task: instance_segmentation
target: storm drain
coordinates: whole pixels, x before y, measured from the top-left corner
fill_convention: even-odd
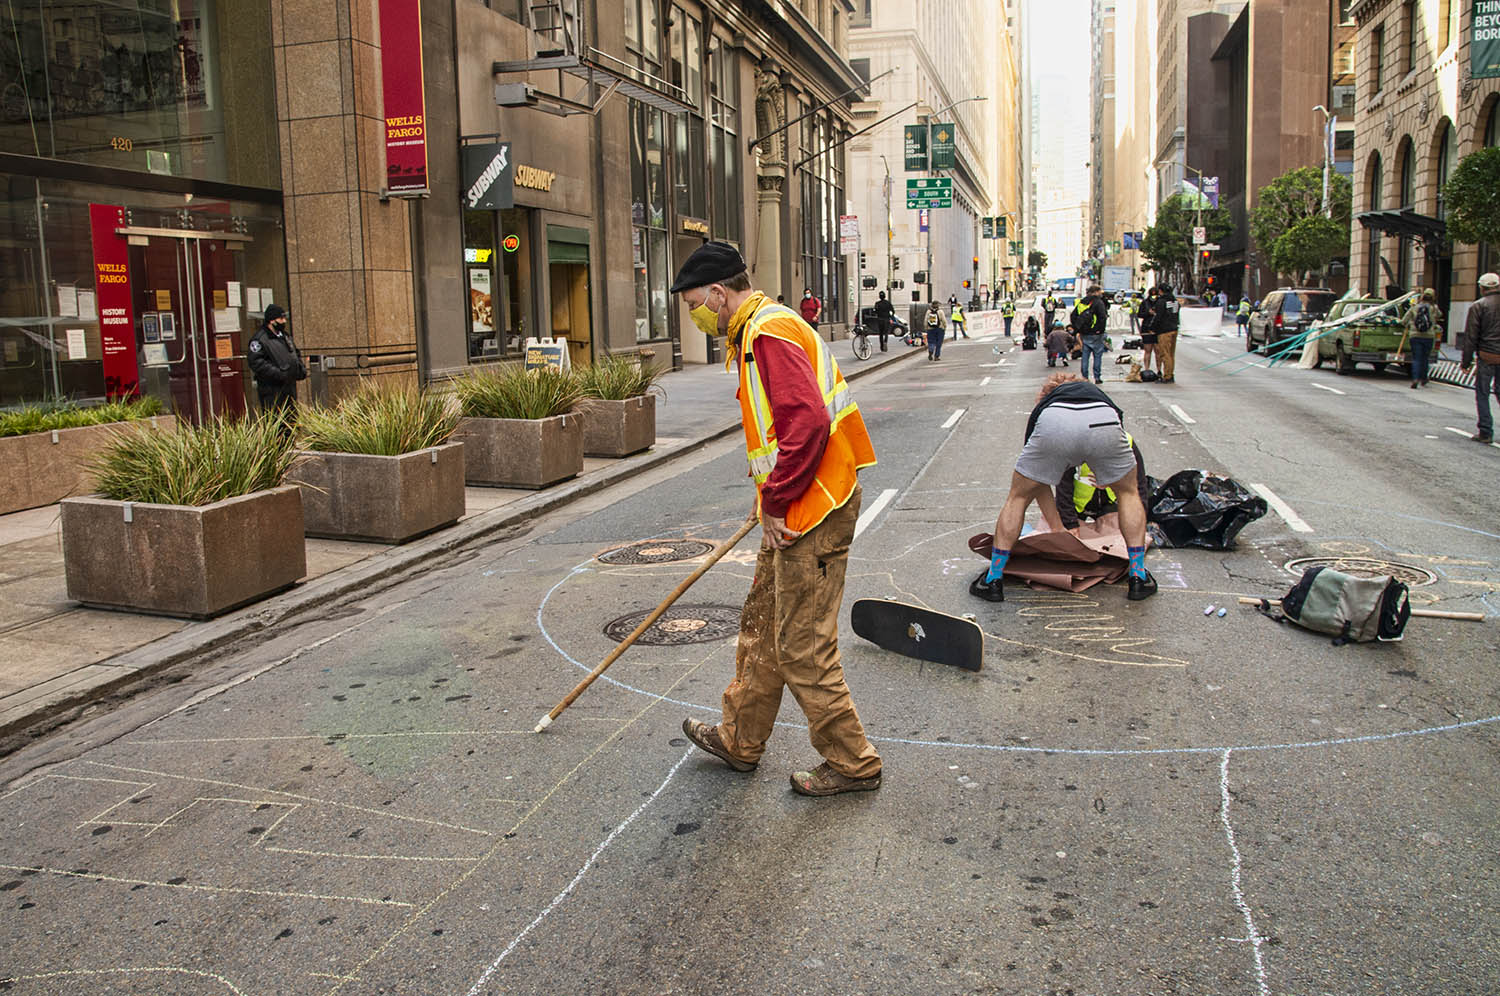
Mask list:
[[[648,540],[616,549],[601,555],[597,558],[600,562],[613,565],[636,565],[662,563],[687,560],[705,555],[714,549],[712,544],[697,540]]]
[[[721,605],[674,605],[636,641],[641,644],[665,646],[713,642],[736,635],[739,629],[740,611],[737,607]],[[605,625],[603,632],[616,642],[622,642],[654,609],[621,616]]]
[[[1323,566],[1357,577],[1390,576],[1404,583],[1409,587],[1419,587],[1433,584],[1438,579],[1434,573],[1422,567],[1389,560],[1348,556],[1297,558],[1283,565],[1290,574],[1299,577],[1310,568]]]

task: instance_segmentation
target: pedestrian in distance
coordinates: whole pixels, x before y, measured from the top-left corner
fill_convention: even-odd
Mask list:
[[[1429,288],[1424,290],[1419,300],[1408,310],[1404,319],[1405,335],[1410,343],[1411,360],[1410,365],[1411,389],[1428,386],[1429,363],[1435,340],[1442,335],[1443,316],[1436,302],[1435,290]]]
[[[878,295],[878,299],[874,307],[875,324],[879,337],[880,348],[882,352],[888,351],[887,343],[894,319],[894,309],[887,297],[885,292],[881,291]]]
[[[308,372],[291,334],[288,314],[282,306],[272,303],[265,308],[262,323],[252,336],[247,349],[248,363],[255,380],[262,414],[282,420],[283,434],[290,435],[296,420],[296,383],[307,378]]]
[[[966,329],[966,316],[961,305],[954,301],[951,306],[951,312],[950,317],[954,332],[953,338],[956,340],[960,335],[965,339],[969,338]]]
[[[1054,366],[1059,359],[1063,367],[1069,366],[1069,337],[1067,332],[1058,322],[1048,333],[1046,337],[1046,345],[1049,367]]]
[[[784,687],[790,690],[807,718],[810,740],[824,760],[816,767],[791,774],[791,787],[800,794],[818,796],[879,789],[883,763],[864,732],[842,670],[838,648],[838,627],[848,556],[862,500],[857,471],[876,463],[873,447],[857,405],[825,341],[795,311],[773,304],[750,284],[744,257],[730,244],[711,240],[690,254],[669,289],[688,305],[693,323],[707,336],[725,335],[738,370],[738,392],[750,471],[757,492],[754,512],[764,532],[751,589],[742,610],[734,676],[723,695],[721,721],[713,726],[688,717],[681,727],[694,744],[741,773],[755,770],[775,726]]]
[[[1248,298],[1242,296],[1236,311],[1236,318],[1237,336],[1242,337],[1248,334],[1248,324],[1253,308]]]
[[[1027,509],[1035,501],[1049,529],[1062,532],[1064,528],[1053,490],[1068,468],[1087,463],[1095,479],[1116,494],[1120,527],[1127,546],[1129,565],[1128,600],[1140,601],[1156,593],[1158,585],[1145,566],[1146,513],[1139,489],[1137,456],[1122,425],[1122,411],[1101,388],[1072,373],[1051,373],[1043,384],[1025,430],[1024,445],[1013,472],[1009,490],[994,527],[992,563],[970,584],[970,594],[992,602],[1004,602],[1003,573],[1013,546],[1020,535]]]
[[[1006,337],[1012,337],[1012,325],[1015,315],[1015,307],[1014,300],[1007,297],[1001,305],[1002,316],[1004,323],[1004,333]]]
[[[1153,286],[1145,295],[1138,308],[1138,315],[1142,347],[1142,373],[1153,370],[1153,362],[1156,367],[1154,379],[1159,379],[1161,359],[1158,352],[1158,339],[1155,329],[1155,324],[1159,299],[1159,290]]]
[[[932,300],[926,313],[924,322],[928,353],[930,362],[939,360],[945,332],[943,317],[937,302]]]
[[[1160,383],[1175,383],[1175,350],[1180,320],[1180,304],[1175,297],[1170,285],[1162,283],[1155,315],[1154,327],[1157,335],[1160,371]]]
[[[1044,315],[1043,325],[1046,330],[1050,330],[1053,326],[1055,312],[1060,308],[1060,301],[1056,297],[1053,292],[1049,289],[1042,302],[1042,306]]]
[[[1482,443],[1494,442],[1494,427],[1490,404],[1491,392],[1500,398],[1500,276],[1492,272],[1479,277],[1480,299],[1471,306],[1466,319],[1461,366],[1466,373],[1472,365],[1475,369],[1475,391],[1479,430],[1470,439]]]
[[[822,301],[813,295],[811,288],[805,288],[803,297],[799,305],[801,317],[811,326],[816,329],[822,313],[823,307]]]
[[[1102,298],[1101,290],[1097,285],[1088,287],[1085,295],[1076,301],[1071,318],[1071,325],[1083,348],[1080,370],[1084,377],[1089,377],[1090,356],[1093,360],[1093,376],[1095,384],[1102,384],[1102,364],[1106,345],[1105,338],[1107,318],[1107,306]]]

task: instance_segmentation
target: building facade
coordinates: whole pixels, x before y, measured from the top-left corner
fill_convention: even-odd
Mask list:
[[[1091,97],[1090,203],[1088,251],[1091,257],[1102,260],[1107,246],[1118,238],[1114,233],[1119,226],[1115,217],[1115,172],[1112,166],[1117,109],[1116,40],[1117,17],[1115,0],[1091,0],[1090,32],[1093,56],[1091,64]]]
[[[1156,8],[1155,4],[1116,4],[1114,39],[1114,131],[1107,139],[1102,155],[1114,196],[1112,205],[1106,204],[1105,241],[1120,245],[1120,251],[1105,258],[1110,265],[1130,265],[1141,283],[1144,278],[1144,263],[1138,250],[1124,248],[1126,232],[1142,233],[1155,221],[1157,186],[1154,180],[1156,94],[1155,81],[1156,60],[1149,57],[1156,34]]]
[[[886,289],[898,310],[956,296],[968,302],[988,276],[986,248],[981,245],[981,218],[993,215],[995,195],[995,73],[1008,56],[994,52],[1002,38],[999,5],[974,0],[883,0],[869,4],[861,0],[850,34],[850,59],[871,83],[867,97],[857,108],[858,127],[864,132],[850,143],[851,202],[866,243],[864,276],[873,277],[875,286],[864,290],[863,306],[871,306],[879,289]],[[956,165],[951,170],[906,172],[903,128],[925,123],[954,125]],[[953,206],[924,212],[906,207],[906,181],[940,173],[953,181]],[[914,281],[917,273],[925,273],[925,283]]]
[[[518,0],[197,0],[100,4],[47,0],[10,11],[0,44],[0,75],[13,82],[0,119],[5,206],[0,213],[0,406],[55,399],[86,401],[140,390],[195,419],[252,410],[255,394],[243,355],[267,306],[285,305],[312,372],[305,398],[335,398],[366,377],[434,383],[481,364],[519,359],[526,337],[563,335],[575,362],[648,349],[659,364],[712,360],[723,346],[700,335],[665,291],[677,264],[707,237],[723,238],[742,248],[758,286],[792,297],[808,286],[823,299],[830,333],[849,320],[849,279],[837,228],[846,207],[844,141],[853,129],[847,93],[860,83],[845,56],[850,2],[814,0],[771,6],[753,2]],[[410,31],[381,22],[408,15]]]
[[[1187,113],[1191,102],[1188,85],[1188,71],[1191,64],[1188,49],[1188,20],[1196,15],[1210,12],[1237,16],[1246,5],[1246,0],[1157,0],[1156,32],[1154,53],[1156,61],[1156,137],[1153,163],[1157,204],[1182,189],[1182,183],[1189,175],[1186,166]]]
[[[1449,315],[1448,340],[1453,342],[1481,274],[1497,269],[1500,259],[1493,246],[1452,245],[1444,231],[1445,208],[1440,190],[1460,160],[1479,149],[1500,144],[1500,79],[1475,75],[1488,70],[1475,62],[1473,15],[1477,4],[1455,0],[1356,0],[1348,10],[1356,23],[1357,112],[1354,141],[1354,211],[1350,287],[1376,295],[1432,287]]]

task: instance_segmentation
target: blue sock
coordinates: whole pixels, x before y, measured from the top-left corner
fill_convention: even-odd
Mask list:
[[[1129,559],[1129,573],[1131,577],[1144,579],[1147,573],[1144,562],[1145,547],[1127,547]]]
[[[986,583],[1001,579],[1010,555],[1010,550],[1002,550],[994,549],[992,555],[991,563],[986,578]]]

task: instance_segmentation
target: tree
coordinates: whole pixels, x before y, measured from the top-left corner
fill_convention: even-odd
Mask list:
[[[1447,207],[1447,232],[1454,241],[1469,244],[1500,242],[1500,201],[1495,194],[1500,188],[1500,148],[1483,148],[1463,158],[1443,188],[1444,203]]]
[[[1283,174],[1260,189],[1249,225],[1252,239],[1279,273],[1293,273],[1275,263],[1277,242],[1301,221],[1322,216],[1322,169],[1313,167],[1300,167]],[[1329,194],[1333,220],[1344,232],[1343,242],[1315,265],[1298,269],[1321,269],[1328,260],[1347,255],[1352,207],[1352,184],[1348,178],[1336,172],[1330,175]],[[1305,229],[1295,242],[1305,248],[1310,229]],[[1327,226],[1318,226],[1320,232]]]
[[[1142,243],[1141,251],[1153,268],[1163,275],[1174,274],[1178,282],[1192,267],[1194,248],[1192,237],[1194,228],[1197,224],[1198,212],[1190,198],[1183,194],[1175,194],[1162,203],[1157,214],[1156,222],[1146,230]],[[1210,242],[1216,242],[1228,236],[1233,230],[1233,222],[1228,210],[1205,208],[1202,212],[1202,223]]]
[[[1319,215],[1298,220],[1275,240],[1270,255],[1271,264],[1279,274],[1296,275],[1312,271],[1322,271],[1329,261],[1348,254],[1350,235],[1348,224]]]
[[[1029,267],[1035,270],[1042,271],[1046,269],[1048,258],[1046,253],[1039,250],[1032,250],[1029,254],[1027,260]]]

